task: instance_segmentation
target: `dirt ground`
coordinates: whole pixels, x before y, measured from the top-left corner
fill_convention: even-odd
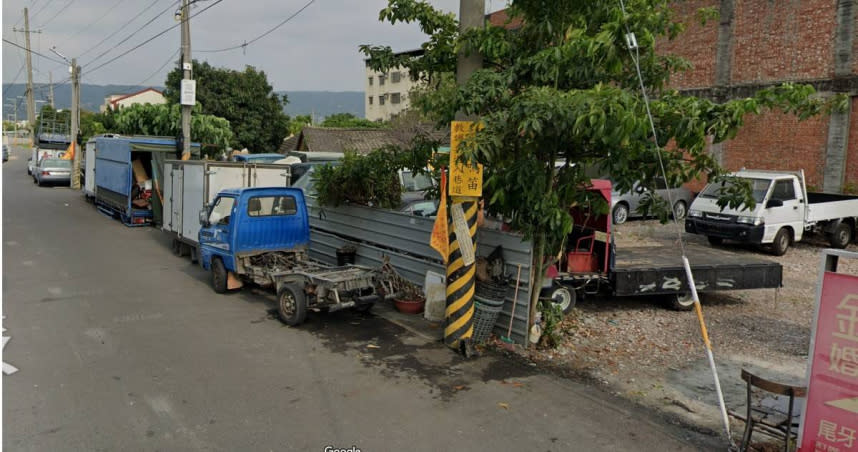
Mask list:
[[[613,392],[658,410],[685,423],[713,432],[723,432],[713,377],[706,358],[697,318],[694,312],[679,312],[666,309],[664,301],[657,298],[629,298],[587,297],[562,322],[563,342],[556,350],[531,352],[529,358],[565,368],[599,382]],[[735,252],[737,257],[749,254],[782,263],[783,269],[783,288],[735,291],[701,294],[702,305],[727,406],[731,410],[743,413],[745,404],[745,383],[739,378],[742,367],[765,378],[799,385],[805,379],[808,351],[822,250],[828,245],[823,238],[815,237],[792,246],[784,256],[775,257],[755,247],[725,243],[721,248]],[[656,221],[631,221],[615,228],[617,248],[663,244],[665,253],[679,253],[677,231],[673,224],[662,225]],[[841,260],[839,271],[858,275],[858,261]],[[684,241],[710,247],[704,237],[683,233]],[[744,423],[733,420],[733,437],[739,440]],[[755,441],[766,437],[755,433]],[[847,250],[858,251],[854,243]]]

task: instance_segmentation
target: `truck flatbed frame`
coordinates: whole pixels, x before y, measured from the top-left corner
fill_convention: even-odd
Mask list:
[[[650,246],[621,248],[616,251],[616,259],[610,280],[615,295],[624,296],[655,294],[676,294],[689,292],[685,273],[679,253],[664,247]],[[698,291],[733,290],[782,287],[782,266],[776,262],[750,255],[738,255],[724,250],[687,244],[686,248],[687,254]]]

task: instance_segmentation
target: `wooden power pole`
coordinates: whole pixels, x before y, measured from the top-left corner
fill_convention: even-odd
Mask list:
[[[71,179],[71,189],[80,190],[80,170],[81,154],[82,150],[77,140],[79,132],[80,116],[80,68],[76,62],[76,58],[71,59],[71,74],[72,90],[71,95],[72,99],[71,112],[71,138],[74,148]]]
[[[36,117],[35,106],[33,84],[32,62],[30,32],[28,12],[28,8],[24,8],[24,12],[26,53],[27,77],[28,75],[27,90],[28,128],[30,132],[31,141],[31,145],[35,145],[36,141],[35,132],[35,115]]]
[[[192,109],[195,103],[195,86],[192,76],[191,39],[190,36],[190,15],[189,0],[183,0],[181,16],[182,60],[183,78],[180,91],[180,102],[182,106],[182,139],[183,143],[182,156],[182,160],[186,160],[190,159],[191,153],[191,116]]]

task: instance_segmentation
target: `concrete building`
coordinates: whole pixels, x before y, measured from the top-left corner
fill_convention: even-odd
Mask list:
[[[659,42],[656,51],[682,56],[693,64],[693,69],[672,76],[671,86],[683,92],[721,101],[749,96],[757,90],[790,82],[811,84],[823,95],[845,93],[850,97],[847,112],[819,116],[802,121],[791,115],[773,112],[746,117],[745,125],[735,138],[712,147],[711,152],[727,170],[736,170],[742,167],[775,170],[805,170],[809,186],[814,189],[829,192],[858,192],[858,40],[856,36],[858,13],[854,0],[827,1],[811,0],[786,2],[763,0],[695,0],[674,3],[678,18],[687,25],[686,31],[675,40]],[[701,24],[695,13],[704,6],[720,9],[720,18]]]
[[[409,107],[408,95],[410,91],[421,83],[413,81],[407,68],[396,68],[384,73],[372,70],[366,62],[365,94],[365,118],[372,121],[385,121],[393,118]],[[405,55],[418,56],[423,54],[422,49],[399,53]]]
[[[100,108],[101,113],[108,109],[117,110],[122,107],[126,107],[135,104],[166,104],[166,99],[161,92],[151,87],[131,94],[114,94],[105,98],[104,104]]]

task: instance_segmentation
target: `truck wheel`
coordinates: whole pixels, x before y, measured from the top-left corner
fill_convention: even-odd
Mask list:
[[[625,223],[627,221],[629,214],[629,207],[624,203],[619,203],[614,207],[612,215],[613,223],[617,225]]]
[[[710,244],[714,246],[718,246],[723,244],[724,239],[720,237],[711,236],[707,236],[707,239]]]
[[[227,292],[227,271],[223,262],[219,257],[213,258],[211,263],[212,281],[212,285],[215,292],[221,294]]]
[[[780,256],[784,255],[787,251],[790,245],[791,240],[791,236],[790,231],[786,228],[781,228],[777,233],[772,244],[772,254],[776,256]]]
[[[193,264],[195,264],[199,262],[198,251],[196,247],[194,246],[190,246],[190,259]]]
[[[575,305],[577,300],[577,294],[575,290],[561,285],[557,285],[551,289],[550,296],[551,301],[562,310],[564,315],[569,313]]]
[[[181,248],[182,244],[181,243],[178,239],[174,238],[172,241],[172,247],[171,245],[172,253],[176,256],[181,257],[182,255]]]
[[[677,311],[689,311],[693,309],[694,303],[693,298],[690,293],[681,293],[677,294],[669,295],[668,301],[670,308]]]
[[[307,313],[306,297],[302,288],[293,284],[286,284],[278,289],[278,310],[281,321],[290,326],[297,326],[305,321]]]
[[[674,204],[673,211],[674,218],[678,220],[684,219],[687,213],[687,207],[685,201],[679,200]]]
[[[852,229],[848,223],[840,223],[830,235],[829,238],[830,245],[834,248],[842,249],[847,247],[852,242]]]

